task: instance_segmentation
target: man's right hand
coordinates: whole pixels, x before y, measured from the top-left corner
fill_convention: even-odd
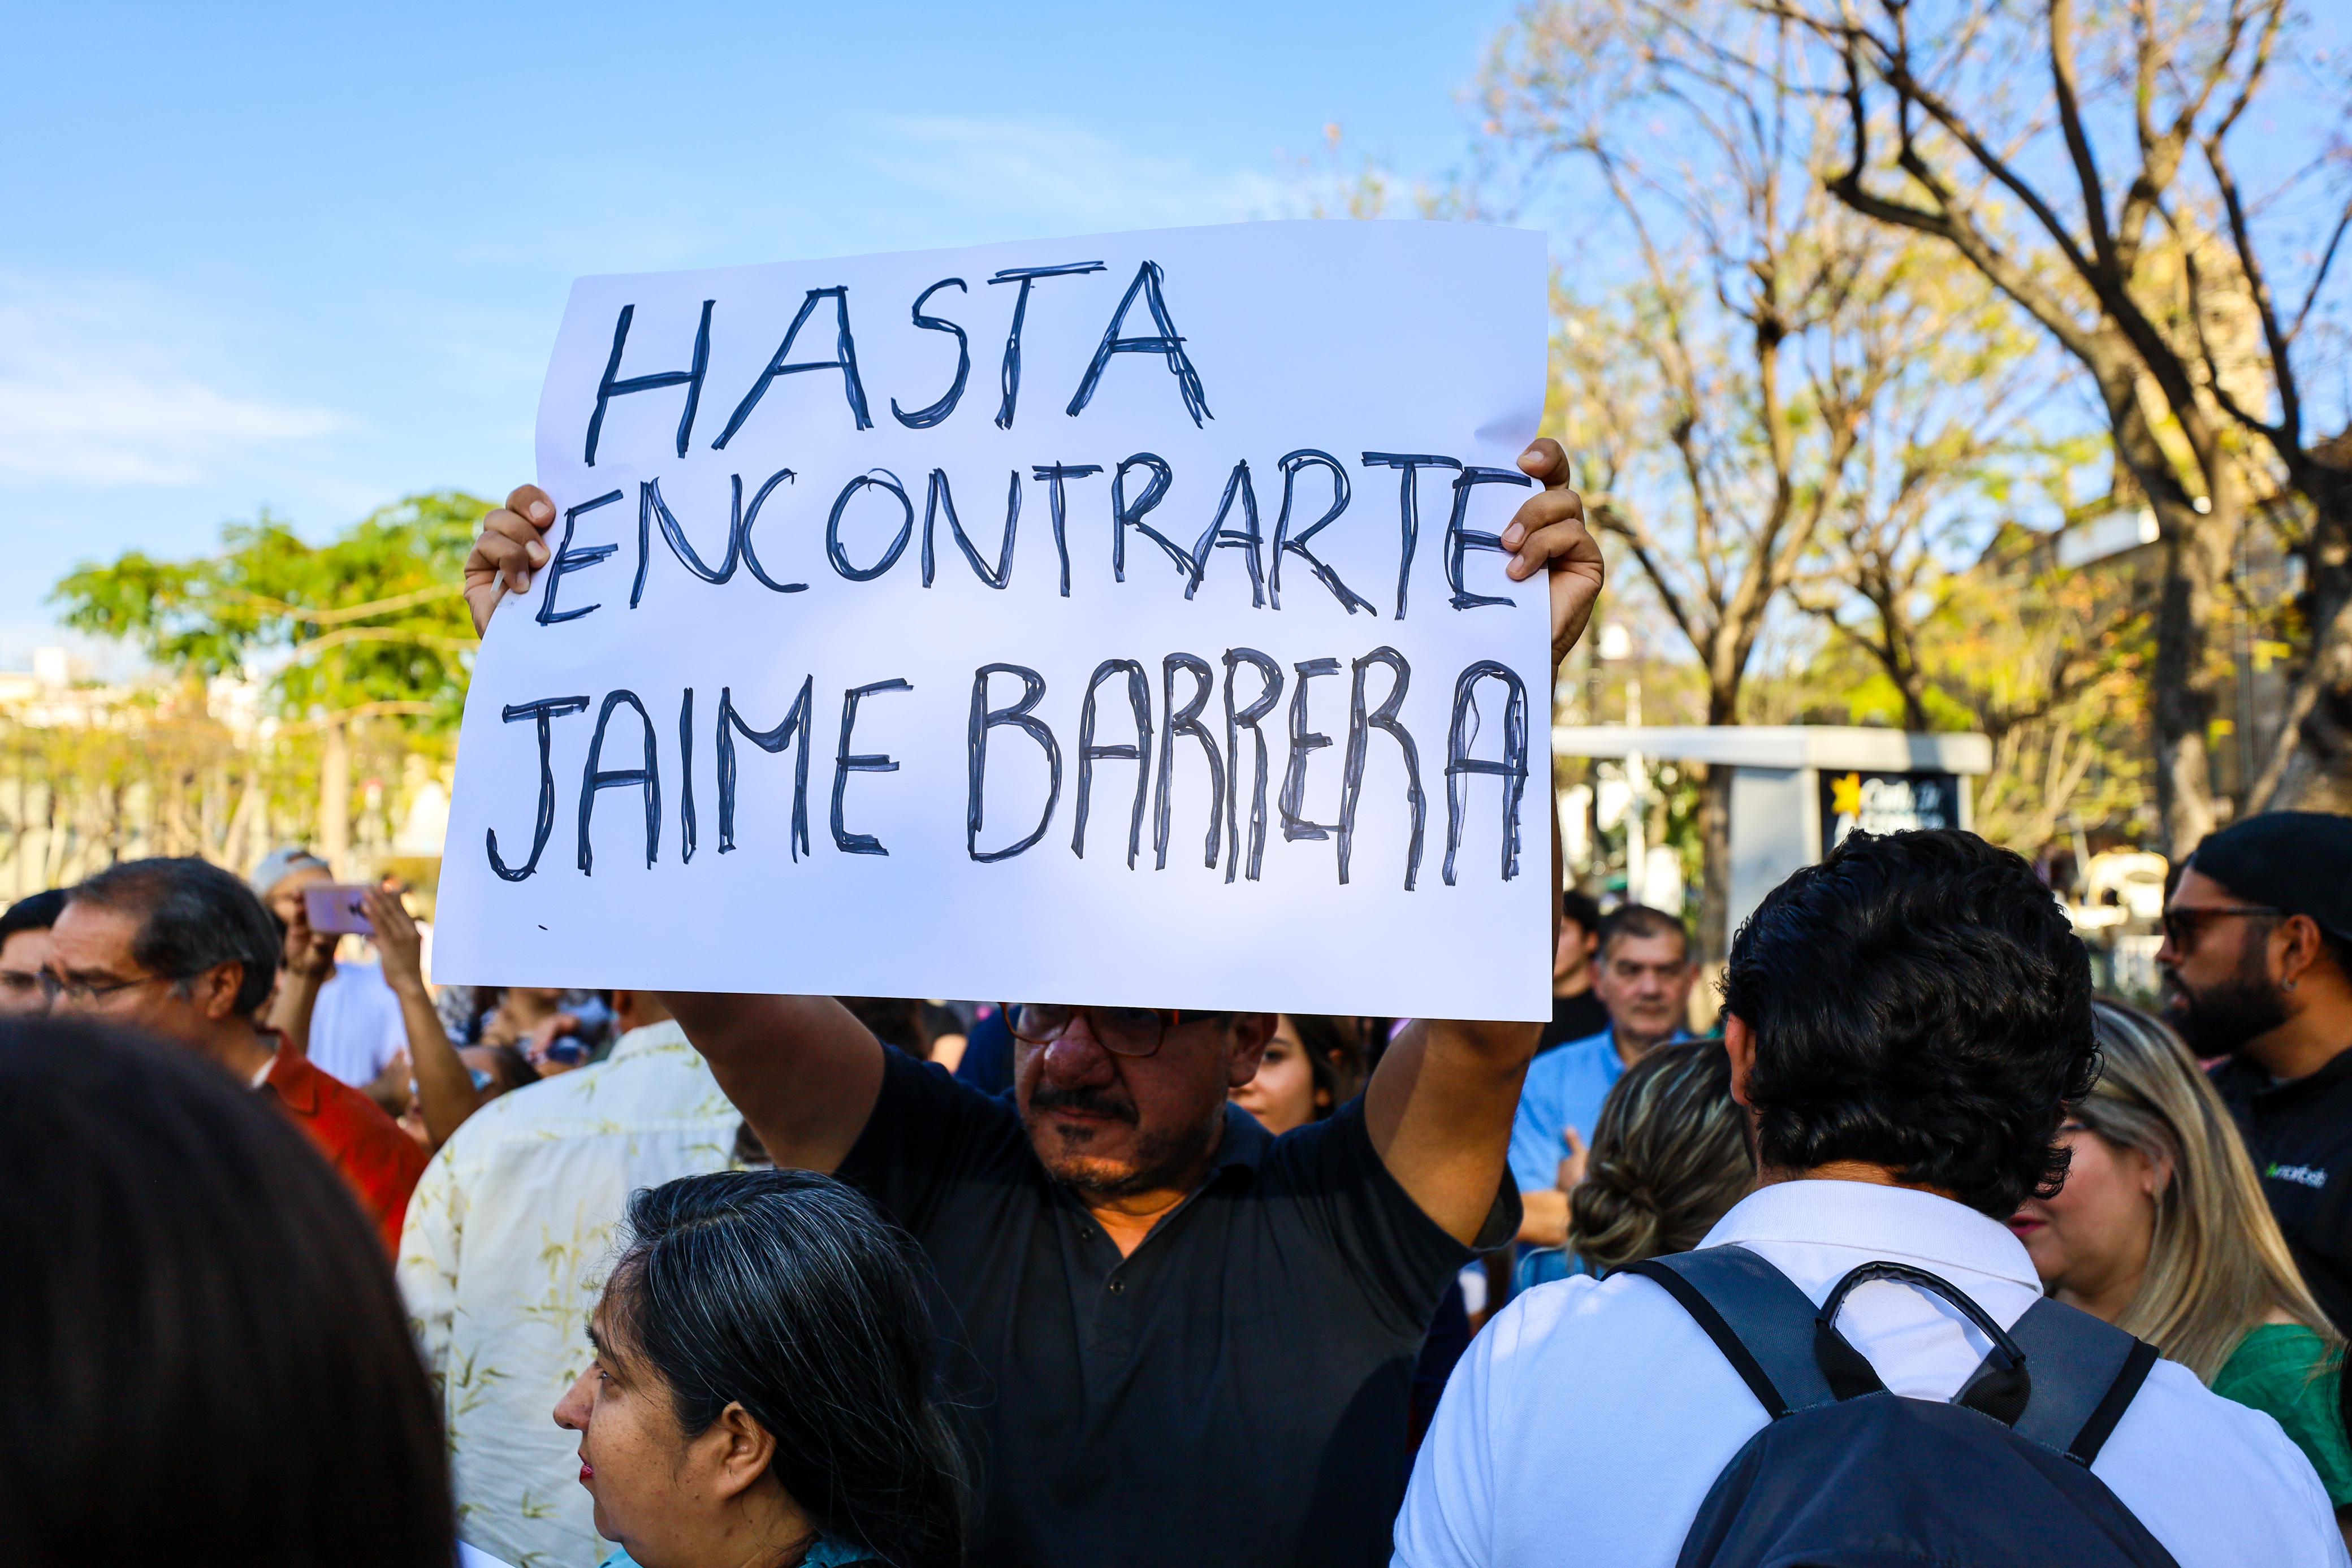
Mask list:
[[[529,590],[532,572],[550,559],[551,550],[542,536],[557,516],[551,499],[534,484],[514,488],[502,507],[487,515],[463,570],[464,591],[478,635],[484,632],[498,601],[508,591],[520,594]]]

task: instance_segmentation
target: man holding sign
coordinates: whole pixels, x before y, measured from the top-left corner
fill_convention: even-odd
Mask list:
[[[935,559],[926,517],[923,586],[848,610],[839,587],[884,575],[914,535],[914,506],[895,470],[852,472],[824,520],[761,537],[758,576],[808,601],[685,595],[754,561],[751,513],[729,537],[723,573],[689,548],[660,489],[684,493],[703,387],[733,406],[715,446],[756,429],[768,387],[840,389],[794,404],[786,432],[799,452],[862,451],[881,354],[852,346],[851,281],[818,288],[811,268],[582,282],[566,323],[594,321],[610,355],[575,373],[561,341],[541,415],[541,478],[486,519],[466,588],[487,645],[468,709],[467,747],[512,758],[493,799],[462,775],[443,891],[445,948],[537,984],[585,977],[567,943],[658,989],[778,1164],[835,1173],[868,1193],[930,1256],[983,1479],[975,1562],[1013,1564],[1381,1563],[1403,1484],[1410,1366],[1450,1275],[1518,1225],[1505,1159],[1515,1103],[1549,998],[1546,857],[1520,855],[1530,691],[1540,700],[1590,616],[1602,569],[1556,444],[1494,451],[1540,403],[1541,246],[1500,231],[1384,225],[1279,225],[1075,241],[1118,262],[997,267],[991,282],[1016,282],[993,426],[950,419],[970,364],[964,326],[915,304],[914,324],[960,344],[950,392],[898,423],[966,432],[872,451],[906,465],[982,452],[1003,463],[1024,375],[1077,424],[1049,433],[1076,447],[1092,405],[1105,463],[1032,453],[1049,493],[1055,554],[1029,570],[1013,549],[1020,469],[995,562],[950,530],[979,580],[956,584],[966,605],[1016,588],[1020,616],[949,625],[957,600],[924,598]],[[722,851],[755,820],[768,847],[759,877],[694,862],[693,643],[723,635],[732,603],[752,607],[719,704],[730,711],[761,660],[847,681],[885,672],[841,655],[902,660],[912,678],[846,685],[833,785],[833,854],[814,853],[772,764],[756,820],[725,722],[715,732]],[[1276,1140],[1226,1098],[1254,1076],[1277,1009],[1416,1013],[1359,1103]],[[993,1100],[882,1045],[828,996],[745,995],[763,972],[782,989],[1073,998],[1013,1007],[1014,1093]],[[562,620],[617,599],[557,586],[630,544],[579,546],[580,524],[624,475],[639,495],[635,590],[600,643]],[[1306,774],[1338,656],[1282,661],[1251,643],[1312,654],[1363,610],[1387,642],[1355,657],[1343,767],[1319,789]],[[860,702],[916,710],[982,634],[1017,645],[971,675],[969,727],[858,729]],[[952,779],[954,814],[874,803],[853,831],[842,802],[856,774],[898,771]],[[1285,418],[1333,431],[1279,461],[1284,499],[1269,550],[1244,454]],[[686,368],[624,374],[634,311],[654,299],[695,343]],[[1347,511],[1350,467],[1402,486],[1384,530],[1308,541]],[[710,322],[733,290],[768,311],[774,352],[730,361]],[[1443,881],[1424,875],[1419,734],[1444,761]],[[580,779],[577,875],[543,869],[559,768]],[[870,258],[877,292],[1017,255]],[[807,767],[814,674],[782,726],[739,733]],[[896,540],[879,549],[842,524],[877,488],[907,502]],[[562,682],[607,690],[580,764],[551,737],[554,720],[590,710]],[[684,691],[673,761],[637,694],[668,678]],[[1127,585],[1124,547],[1147,542],[1178,562],[1178,582]],[[992,744],[1043,759],[1027,797],[1001,791]],[[1094,312],[1080,327],[1029,313],[1049,277]],[[1103,789],[1088,856],[1089,776],[1133,763],[1132,806]],[[1181,496],[1202,534],[1190,551],[1144,517]],[[1441,548],[1415,556],[1420,484],[1448,514]],[[1209,831],[1201,866],[1170,865],[1171,821]],[[674,858],[659,850],[664,772],[685,792]],[[678,559],[642,630],[630,621],[657,555]],[[1268,755],[1287,730],[1276,842],[1268,843]],[[601,792],[642,791],[644,856],[633,810],[591,822]],[[1085,514],[1063,487],[1109,470],[1120,480]],[[1156,671],[1116,653],[1157,634],[1174,649]],[[1110,583],[1078,549],[1109,520]],[[1504,518],[1487,502],[1511,485],[1540,486]],[[689,888],[735,917],[728,930],[688,908]],[[515,808],[530,771],[541,778],[537,824]],[[1027,852],[1066,821],[1068,860]],[[1410,682],[1413,663],[1443,671],[1431,702]],[[1525,1023],[1430,1022],[1444,1008]],[[1329,482],[1312,504],[1290,482],[1313,472]],[[1394,582],[1378,611],[1354,583]],[[1077,780],[1062,812],[1065,737]],[[667,390],[659,421],[629,406]],[[1504,710],[1480,737],[1480,695]]]

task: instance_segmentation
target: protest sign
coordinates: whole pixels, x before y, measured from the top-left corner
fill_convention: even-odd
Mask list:
[[[1533,489],[1515,461],[1537,428],[1546,381],[1545,256],[1538,235],[1463,225],[1297,221],[578,281],[566,308],[538,412],[538,480],[557,504],[550,563],[493,615],[468,694],[440,894],[436,970],[457,982],[856,994],[1527,1019],[1549,1015],[1549,664],[1546,585],[1508,581],[1496,536]]]

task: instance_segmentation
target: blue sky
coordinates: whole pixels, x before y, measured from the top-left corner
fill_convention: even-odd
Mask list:
[[[74,563],[134,548],[176,556],[205,549],[223,521],[270,507],[315,537],[404,493],[454,485],[489,494],[529,476],[537,382],[573,275],[760,261],[1272,215],[1285,210],[1333,121],[1353,147],[1411,171],[1443,171],[1463,159],[1468,131],[1456,98],[1513,7],[1495,0],[1412,5],[1409,4],[959,6],[543,5],[11,7],[6,24],[12,69],[0,122],[0,526],[12,565],[0,578],[0,667],[23,667],[34,644],[58,640],[44,595]]]

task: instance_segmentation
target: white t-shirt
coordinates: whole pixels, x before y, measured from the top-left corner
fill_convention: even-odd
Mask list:
[[[1395,1535],[1398,1568],[1553,1568],[1586,1563],[1622,1568],[1670,1568],[1715,1478],[1766,1421],[1763,1408],[1700,1328],[1658,1285],[1635,1274],[1543,1284],[1517,1299],[1479,1334],[1454,1371],[1419,1458]],[[2094,1471],[2185,1568],[2269,1568],[2287,1564],[2347,1564],[2347,1553],[2318,1477],[2271,1416],[2214,1396],[2183,1365],[2158,1362],[2093,1465]],[[2028,1254],[2004,1225],[1933,1194],[1849,1182],[1805,1180],[1764,1187],[1738,1205],[1705,1239],[1748,1245],[1819,1303],[1849,1270],[1874,1259],[1909,1263],[1945,1278],[2007,1327],[2041,1294]],[[1892,1281],[1872,1281],[1849,1295],[1839,1326],[1896,1395],[1949,1399],[1990,1347],[1971,1324],[1942,1300]]]
[[[333,977],[321,984],[310,1020],[308,1056],[316,1067],[349,1085],[363,1088],[377,1079],[394,1057],[406,1050],[405,1028],[397,997],[391,991],[379,966],[338,961]]]

